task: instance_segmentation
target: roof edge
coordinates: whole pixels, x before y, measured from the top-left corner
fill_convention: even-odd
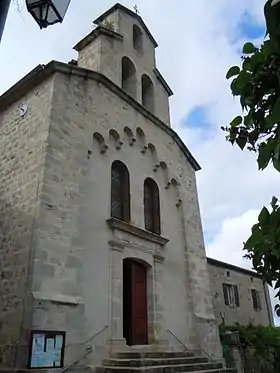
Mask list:
[[[255,271],[251,270],[241,267],[233,265],[229,263],[223,262],[213,258],[207,257],[207,260],[208,264],[216,265],[217,266],[234,270],[238,272],[244,273],[254,277],[257,277],[263,279],[263,277]]]
[[[38,65],[26,75],[0,96],[0,111],[4,109],[4,108],[8,106],[16,100],[22,97],[25,92],[29,90],[30,86],[35,87],[38,85],[48,77],[52,75],[55,70],[54,60],[45,65],[43,64]]]
[[[117,3],[114,5],[106,11],[93,21],[93,23],[98,25],[105,18],[111,13],[118,9],[120,9],[136,19],[140,22],[144,30],[145,30],[153,44],[154,44],[155,48],[158,47],[158,44],[154,38],[146,25],[143,20],[142,17],[137,14],[128,8],[119,3]]]
[[[166,81],[163,77],[159,70],[156,68],[155,67],[154,72],[156,76],[163,86],[167,93],[169,97],[173,95],[174,94],[172,90]]]
[[[195,171],[201,170],[200,166],[189,150],[176,132],[134,99],[109,79],[100,73],[95,71],[65,63],[56,61],[52,61],[45,65],[39,65],[33,70],[19,81],[1,96],[0,97],[0,111],[7,107],[17,99],[23,96],[27,92],[39,84],[49,76],[56,72],[60,72],[66,74],[72,74],[95,80],[102,84],[127,102],[139,112],[172,137],[173,139],[184,154]]]
[[[81,50],[85,47],[97,37],[101,34],[117,39],[121,41],[123,40],[123,36],[120,34],[114,31],[109,29],[102,26],[97,26],[97,27],[82,39],[73,47],[73,49],[79,52]]]

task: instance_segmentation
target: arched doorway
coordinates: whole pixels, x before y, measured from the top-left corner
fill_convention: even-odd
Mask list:
[[[124,259],[123,264],[123,335],[128,345],[141,345],[148,344],[148,323],[147,300],[147,269],[145,265],[133,259]]]

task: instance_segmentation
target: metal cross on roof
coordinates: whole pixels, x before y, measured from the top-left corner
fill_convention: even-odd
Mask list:
[[[136,14],[139,15],[140,13],[138,9],[137,4],[132,8],[134,9]]]

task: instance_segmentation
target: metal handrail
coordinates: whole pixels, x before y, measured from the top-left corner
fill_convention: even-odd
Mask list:
[[[183,346],[185,350],[191,352],[191,349],[186,346],[171,330],[167,329],[167,332],[173,336],[177,341],[178,342]],[[204,349],[200,347],[199,350],[205,354],[208,359],[212,362],[214,362],[214,360]]]
[[[177,341],[178,342],[183,346],[185,350],[190,351],[190,349],[176,336],[171,330],[167,329],[167,332],[173,336]]]
[[[60,370],[59,373],[63,373],[65,372],[72,367],[78,363],[84,358],[92,352],[92,347],[90,346],[91,347],[87,347],[87,351],[81,355],[81,356],[71,363],[65,367]],[[96,333],[86,341],[85,340],[84,344],[87,344],[93,340],[102,333],[108,328],[108,325],[107,325],[101,329],[101,330]]]
[[[211,362],[214,362],[214,360],[204,349],[200,347],[201,353],[202,351]]]

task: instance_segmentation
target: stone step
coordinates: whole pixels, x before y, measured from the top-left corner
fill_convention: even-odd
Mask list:
[[[191,373],[238,373],[235,369],[231,368],[220,368],[222,369],[218,369],[203,371],[197,371]],[[184,373],[183,371],[182,373]],[[188,371],[187,373],[189,373]]]
[[[168,365],[149,366],[141,367],[143,366],[138,367],[116,366],[104,366],[96,369],[96,373],[116,373],[120,372],[127,373],[137,373],[144,371],[148,373],[176,373],[181,372],[185,373],[189,372],[190,373],[202,371],[217,370],[217,371],[222,370],[224,364],[220,363],[205,362],[207,363],[192,364]]]
[[[160,358],[166,359],[173,358],[175,358],[195,357],[195,356],[194,352],[190,351],[178,352],[153,352],[129,351],[126,351],[122,352],[115,352],[112,356],[112,358],[119,359],[141,359],[145,358],[149,359]]]
[[[205,357],[196,356],[198,357],[185,357],[167,358],[156,358],[150,359],[152,358],[132,359],[112,359],[104,360],[103,365],[106,366],[112,366],[135,367],[154,366],[173,365],[194,364],[207,363],[209,360]]]

